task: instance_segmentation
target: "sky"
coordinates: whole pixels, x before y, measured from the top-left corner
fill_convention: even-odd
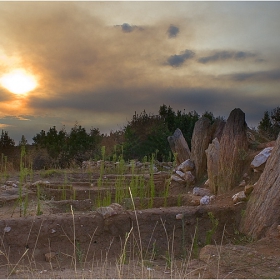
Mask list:
[[[0,60],[0,78],[18,69],[24,71],[37,81],[35,88],[22,94],[16,94],[0,83],[0,129],[7,131],[17,144],[23,134],[31,145],[32,138],[42,130],[46,130],[55,125],[59,131],[64,125],[68,132],[77,122],[88,130],[99,127],[101,133],[107,133],[121,129],[131,120],[134,113],[140,113],[144,110],[148,113],[157,114],[161,105],[169,105],[175,110],[195,111],[201,115],[206,111],[210,111],[216,116],[222,116],[226,119],[234,108],[241,108],[246,116],[246,121],[249,127],[257,127],[266,110],[270,111],[279,106],[280,64],[280,2],[209,2],[167,1],[139,2],[133,1],[39,2],[0,2]],[[17,85],[21,86],[20,80],[13,80]]]

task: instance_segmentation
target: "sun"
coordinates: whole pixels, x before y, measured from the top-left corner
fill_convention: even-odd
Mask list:
[[[18,95],[25,94],[33,90],[37,87],[37,82],[34,76],[22,69],[16,69],[4,75],[0,78],[0,82],[2,86],[11,92]]]

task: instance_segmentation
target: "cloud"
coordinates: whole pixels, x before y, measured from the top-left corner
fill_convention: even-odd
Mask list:
[[[238,82],[250,81],[251,82],[280,82],[280,69],[272,69],[274,70],[263,71],[249,72],[233,73],[235,74],[225,75],[221,76],[221,77],[225,77],[227,79]]]
[[[167,32],[168,32],[168,37],[171,38],[175,38],[179,32],[179,28],[173,25],[170,25]]]
[[[223,61],[228,60],[244,60],[248,58],[256,57],[256,54],[250,52],[238,51],[215,51],[214,53],[208,56],[202,57],[198,59],[198,62],[201,63],[205,64],[211,62]]]
[[[0,129],[4,130],[5,129],[8,127],[11,127],[12,125],[0,123]]]
[[[172,66],[173,67],[179,67],[187,60],[192,59],[195,55],[196,54],[192,51],[187,49],[179,55],[173,55],[169,57],[167,61],[168,65]]]
[[[122,25],[115,25],[115,27],[121,27],[122,31],[125,33],[129,33],[135,30],[135,29],[142,30],[144,29],[141,27],[139,27],[135,25],[131,25],[127,23],[123,23]]]

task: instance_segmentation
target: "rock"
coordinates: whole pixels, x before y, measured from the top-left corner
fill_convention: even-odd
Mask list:
[[[218,187],[217,182],[219,166],[219,162],[220,146],[219,142],[217,138],[214,138],[208,147],[205,151],[207,159],[207,170],[209,183],[209,187],[212,193],[217,193]]]
[[[246,201],[247,198],[244,191],[240,191],[242,192],[239,192],[232,196],[232,199],[234,203],[235,204],[242,201]]]
[[[195,168],[193,161],[192,161],[189,159],[187,159],[187,160],[181,163],[176,169],[180,171],[185,172],[194,170],[194,166]]]
[[[239,187],[245,187],[246,185],[246,184],[245,180],[242,180],[239,185]]]
[[[200,204],[200,199],[193,199],[190,201],[190,205],[193,206],[199,206]]]
[[[172,176],[171,174],[171,180],[178,182],[183,182],[184,184],[185,180],[180,177],[173,174]]]
[[[207,159],[205,151],[208,147],[212,139],[212,134],[213,134],[210,120],[209,119],[205,117],[201,117],[195,124],[192,136],[191,145],[191,150],[190,159],[194,162],[195,168],[195,176],[197,180],[199,180],[204,177],[207,173]]]
[[[210,194],[210,190],[205,188],[195,187],[194,186],[193,193],[194,195],[199,196],[209,196]]]
[[[271,142],[261,143],[257,146],[257,149],[259,150],[269,147],[274,147],[276,142],[277,141],[269,141]]]
[[[247,156],[248,150],[248,144],[246,132],[247,128],[247,125],[245,121],[245,114],[242,110],[238,108],[231,111],[224,128],[220,143],[220,149],[217,179],[218,193],[224,193],[234,188],[238,183],[242,177],[245,164],[245,160]]]
[[[110,206],[104,207],[100,207],[95,210],[102,215],[105,219],[114,215],[117,215],[123,212],[124,210],[124,209],[120,204],[116,203],[112,203]]]
[[[214,131],[213,134],[212,139],[218,138],[216,139],[219,141],[220,141],[222,136],[223,132],[226,122],[222,119],[216,119],[212,125],[212,130]]]
[[[45,254],[45,258],[46,262],[50,262],[57,254],[54,252],[50,252]]]
[[[182,220],[183,218],[183,214],[179,213],[181,214],[177,214],[176,217],[176,219],[178,219]]]
[[[19,183],[19,181],[7,181],[4,183],[8,186],[11,186],[17,188]]]
[[[246,185],[244,191],[245,195],[248,196],[251,194],[254,189],[254,186],[252,185]]]
[[[254,187],[254,191],[251,193],[250,198],[247,204],[245,214],[241,220],[240,227],[240,231],[245,234],[253,237],[259,239],[266,236],[271,227],[275,225],[275,230],[279,223],[280,211],[279,203],[280,199],[280,194],[279,190],[280,182],[280,134],[279,134],[276,141],[275,145],[266,163],[264,170],[259,179],[257,183]]]
[[[251,163],[251,168],[258,171],[259,172],[264,170],[265,164],[267,161],[267,160],[271,154],[273,147],[268,147],[263,150],[257,155],[256,155]]]
[[[175,173],[181,177],[183,180],[185,176],[185,173],[179,170],[178,169]]]
[[[207,195],[203,196],[200,200],[200,205],[206,205],[210,204],[211,200],[210,201],[210,196]]]
[[[4,228],[4,232],[7,233],[11,231],[11,227],[7,226]]]
[[[246,173],[243,174],[243,179],[244,179],[247,184],[250,179],[250,176]]]
[[[50,184],[50,182],[48,181],[39,180],[31,184],[32,187],[34,187],[41,186],[39,187],[49,186]]]
[[[191,185],[194,184],[195,180],[195,178],[190,171],[188,171],[185,173],[185,177],[184,178],[187,184],[187,185]]]
[[[246,133],[248,141],[251,142],[255,142],[256,141],[255,137],[252,132],[248,131]]]
[[[176,160],[177,164],[178,165],[179,165],[186,160],[190,158],[190,150],[188,145],[180,129],[178,128],[177,128],[172,136],[170,136],[167,138],[171,149],[173,153],[173,154],[177,154]]]

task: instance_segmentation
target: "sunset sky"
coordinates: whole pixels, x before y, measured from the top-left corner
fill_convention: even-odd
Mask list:
[[[175,110],[197,111],[200,115],[207,110],[213,112],[215,116],[224,116],[226,119],[233,108],[240,108],[245,112],[248,125],[256,127],[266,111],[280,106],[280,2],[157,2],[11,2],[0,2],[0,82],[0,129],[6,130],[17,143],[24,134],[30,144],[34,135],[55,125],[60,130],[65,124],[67,132],[77,122],[88,130],[92,127],[100,129],[101,133],[108,133],[124,127],[135,112],[140,113],[145,109],[147,113],[157,114],[159,107],[163,104],[169,105]],[[8,77],[6,81],[16,85],[16,89],[7,88],[3,78]],[[34,80],[29,84],[33,90],[29,91],[27,77]],[[23,72],[23,80],[14,75]]]

